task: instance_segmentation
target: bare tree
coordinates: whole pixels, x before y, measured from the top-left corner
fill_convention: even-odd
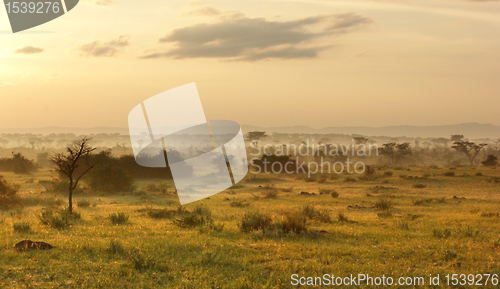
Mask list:
[[[73,192],[77,187],[79,180],[95,166],[88,163],[88,158],[96,148],[89,145],[91,138],[85,137],[76,141],[66,148],[66,153],[59,153],[53,156],[50,160],[56,167],[57,171],[68,178],[69,202],[68,210],[71,214],[73,209],[72,198]],[[87,167],[81,172],[77,172],[77,170],[84,160]]]
[[[470,162],[470,165],[473,166],[474,161],[477,156],[481,150],[484,146],[488,145],[484,143],[476,145],[474,142],[461,140],[454,143],[455,144],[451,147],[454,149],[465,154],[468,158]]]

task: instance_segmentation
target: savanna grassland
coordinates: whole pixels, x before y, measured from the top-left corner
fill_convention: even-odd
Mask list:
[[[134,192],[107,194],[78,192],[74,198],[76,216],[69,218],[58,211],[68,204],[65,196],[44,192],[46,183],[55,177],[52,171],[40,171],[29,175],[3,174],[7,181],[20,186],[19,193],[23,205],[0,211],[0,288],[272,288],[291,287],[291,275],[308,276],[364,274],[398,277],[440,275],[442,283],[435,288],[451,288],[444,284],[446,274],[500,274],[500,171],[490,168],[410,167],[398,170],[391,168],[377,169],[373,175],[317,175],[311,178],[301,175],[249,174],[240,184],[210,198],[180,207],[171,182],[152,180],[136,181]],[[56,247],[51,250],[16,251],[12,246],[24,239],[46,242]],[[52,223],[43,218],[44,211],[60,217],[65,223]]]

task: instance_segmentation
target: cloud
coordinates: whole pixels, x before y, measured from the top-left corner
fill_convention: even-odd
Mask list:
[[[95,2],[96,5],[101,6],[113,6],[114,2],[113,0],[99,0]]]
[[[270,58],[284,59],[307,58],[317,57],[318,52],[328,47],[315,45],[313,41],[322,37],[347,33],[373,22],[371,19],[352,13],[331,15],[310,17],[297,20],[281,22],[267,20],[263,18],[250,18],[237,14],[232,17],[222,17],[218,23],[204,23],[177,29],[159,39],[159,43],[171,43],[175,46],[171,50],[152,53],[143,56],[144,59],[163,58],[181,59],[186,58],[214,58],[234,60],[255,61]]]
[[[222,14],[220,11],[212,7],[206,7],[199,9],[185,13],[184,16],[217,16]]]
[[[30,46],[25,46],[25,47],[18,49],[14,52],[17,54],[35,54],[44,52],[44,49],[36,47]]]
[[[81,51],[81,55],[87,57],[113,57],[123,48],[130,45],[129,41],[130,39],[130,35],[122,35],[117,38],[108,42],[101,42],[100,40],[79,46],[79,50]]]

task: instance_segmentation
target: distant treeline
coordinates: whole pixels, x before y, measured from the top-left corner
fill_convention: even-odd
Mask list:
[[[95,168],[100,168],[109,167],[116,168],[124,172],[128,176],[135,179],[144,178],[151,178],[172,179],[172,175],[169,168],[156,168],[144,167],[138,164],[137,163],[133,155],[123,155],[119,157],[113,157],[110,151],[107,150],[90,156],[82,161],[87,163],[82,163],[77,170],[78,173],[88,167],[87,164],[94,165]],[[42,166],[46,167],[50,166],[50,155],[46,153],[38,155],[36,164],[34,161],[27,158],[20,153],[13,153],[11,158],[0,158],[0,172],[12,172],[20,174],[28,174],[37,171]]]
[[[5,172],[12,172],[20,174],[25,174],[33,172],[38,169],[38,165],[34,161],[30,160],[25,157],[20,153],[13,154],[12,158],[0,158],[0,171]]]

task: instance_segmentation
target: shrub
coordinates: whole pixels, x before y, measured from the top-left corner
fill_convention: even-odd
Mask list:
[[[483,166],[492,167],[493,167],[499,164],[498,163],[497,160],[499,159],[495,156],[490,154],[491,155],[488,155],[486,160],[482,162]]]
[[[383,211],[390,210],[392,207],[392,202],[389,200],[384,199],[380,199],[374,205],[377,210],[385,210]]]
[[[264,197],[265,198],[277,198],[278,195],[278,191],[276,190],[268,190],[266,191],[265,191],[261,193]]]
[[[243,201],[241,200],[234,200],[230,202],[230,206],[233,207],[246,207],[250,205],[249,203],[244,200]]]
[[[166,183],[161,183],[159,184],[151,184],[147,185],[146,190],[148,192],[160,192],[164,194],[167,193],[168,189],[168,184]]]
[[[424,198],[426,199],[421,199],[413,200],[413,204],[416,206],[424,205],[425,204],[429,204],[434,202],[435,203],[446,203],[446,199],[444,198]]]
[[[14,152],[12,158],[0,158],[0,171],[11,171],[17,174],[28,174],[32,172],[37,171],[38,168],[34,161],[30,160],[25,157],[20,153],[14,154]]]
[[[154,268],[156,270],[154,271],[162,272],[166,272],[168,271],[168,267],[167,265],[156,262],[153,256],[144,255],[144,254],[137,250],[136,250],[129,253],[129,256],[132,262],[132,267],[133,265],[134,269],[140,271]]]
[[[483,212],[481,215],[481,217],[497,217],[497,219],[500,215],[500,213],[491,213]]]
[[[207,218],[211,219],[211,211],[208,207],[201,205],[197,205],[192,212],[194,214],[206,217]]]
[[[92,190],[97,191],[109,193],[114,193],[119,192],[132,191],[133,187],[133,181],[127,174],[124,170],[115,166],[107,165],[105,166],[99,166],[90,171],[88,178],[88,182],[89,186]]]
[[[50,193],[68,193],[68,181],[66,181],[58,179],[54,179],[50,181],[39,181],[39,184],[43,185],[45,188],[45,192]]]
[[[4,176],[0,176],[0,209],[8,209],[14,206],[19,204],[20,200],[17,194],[19,190],[19,186],[17,185],[13,185],[7,182],[3,177]]]
[[[109,245],[106,249],[108,252],[114,255],[115,254],[121,254],[125,251],[120,241],[116,240],[110,240]]]
[[[409,225],[407,221],[401,221],[399,222],[398,223],[398,227],[404,230],[409,230]]]
[[[303,215],[297,214],[291,214],[286,216],[284,220],[279,224],[279,228],[285,233],[294,232],[292,233],[299,234],[307,231],[306,224],[306,219]]]
[[[247,233],[251,231],[265,230],[270,228],[272,225],[272,221],[271,217],[263,213],[253,212],[247,212],[243,217],[240,223],[238,224],[241,231]]]
[[[448,250],[445,250],[444,254],[444,258],[446,262],[447,261],[457,258],[458,254],[456,252]]]
[[[205,224],[211,220],[203,216],[194,214],[189,214],[185,216],[175,220],[174,223],[178,226],[183,228],[194,227],[200,226]]]
[[[325,194],[326,195],[330,195],[334,198],[338,198],[339,197],[339,193],[338,192],[334,190],[325,189],[320,188],[319,190],[319,194],[321,195]]]
[[[385,177],[392,177],[393,176],[393,172],[391,171],[385,171],[382,176]]]
[[[444,176],[450,177],[454,177],[455,176],[455,172],[450,171],[445,173],[444,172]]]
[[[451,236],[451,230],[447,229],[442,230],[438,229],[434,229],[433,231],[433,235],[438,238],[447,238]]]
[[[148,209],[147,212],[146,212],[149,217],[156,219],[165,219],[172,218],[176,215],[177,211],[173,210],[163,209]]]
[[[86,208],[90,206],[90,202],[87,200],[80,200],[77,202],[77,206],[81,208]]]
[[[211,210],[203,205],[199,205],[191,212],[185,212],[183,216],[179,219],[177,219],[173,222],[178,226],[184,228],[191,227],[195,227],[205,225],[211,225],[212,223]]]
[[[339,222],[349,222],[348,218],[343,213],[339,213],[337,218]]]
[[[43,209],[41,214],[37,216],[40,221],[42,224],[53,228],[58,230],[67,228],[69,226],[68,219],[68,214],[64,214],[61,210],[58,215],[51,210],[49,209]]]
[[[426,188],[428,186],[425,184],[415,184],[414,183],[413,188],[420,188],[418,189],[422,188]]]
[[[28,222],[24,222],[25,221],[21,222],[15,223],[13,225],[13,230],[16,232],[29,232],[31,230],[30,225]]]
[[[117,224],[122,224],[126,223],[129,219],[129,215],[125,215],[127,214],[120,212],[122,213],[113,213],[109,215],[109,218],[112,223],[112,224],[119,225]]]
[[[318,210],[313,207],[315,206],[307,205],[303,207],[302,214],[308,218],[318,220],[325,223],[331,223],[331,219],[328,213],[323,212]]]
[[[381,212],[377,213],[377,216],[380,218],[388,218],[392,217],[392,212],[389,210],[388,210]]]

